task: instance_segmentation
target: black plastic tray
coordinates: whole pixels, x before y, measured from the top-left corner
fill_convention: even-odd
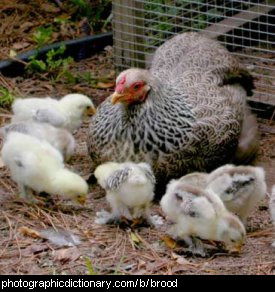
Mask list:
[[[62,44],[66,45],[66,50],[63,56],[71,56],[77,61],[87,58],[96,53],[100,51],[106,46],[113,44],[113,36],[111,32],[107,33],[96,35],[84,37],[67,41],[50,44],[43,47],[39,49],[36,49],[17,55],[16,58],[23,61],[27,61],[32,56],[37,54],[39,59],[45,58],[46,54],[49,50],[59,48]],[[4,76],[11,77],[15,77],[22,74],[24,70],[24,64],[12,59],[8,59],[0,62],[0,71]]]

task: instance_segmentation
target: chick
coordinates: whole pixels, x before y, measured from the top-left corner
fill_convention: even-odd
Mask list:
[[[4,134],[5,138],[10,132],[18,132],[30,135],[39,139],[47,141],[61,153],[67,162],[75,152],[76,145],[75,140],[71,133],[64,129],[56,128],[49,124],[45,123],[39,123],[31,121],[27,121],[25,122],[21,122],[10,124],[2,128],[1,130]]]
[[[154,218],[149,216],[149,208],[154,196],[155,177],[150,166],[146,163],[140,163],[136,164],[131,162],[122,163],[108,162],[97,167],[94,174],[100,186],[106,190],[106,197],[111,207],[111,213],[104,211],[97,213],[97,218],[95,222],[99,224],[104,224],[116,221],[123,217],[129,220],[137,219],[142,217],[148,220],[150,223],[155,224]]]
[[[223,201],[227,209],[240,217],[245,225],[248,216],[259,201],[265,197],[266,191],[265,172],[261,167],[243,166],[226,165],[217,169],[208,175],[207,179],[206,188],[216,193]]]
[[[272,190],[269,206],[270,210],[270,212],[273,223],[274,229],[275,227],[275,185],[273,185]],[[273,247],[275,247],[275,240],[272,244]]]
[[[209,175],[206,173],[198,172],[194,172],[189,174],[188,174],[184,176],[179,179],[181,182],[185,182],[185,183],[193,185],[198,187],[205,188],[207,184],[207,179]]]
[[[64,196],[83,204],[88,191],[88,185],[80,176],[65,168],[64,165],[62,156],[59,151],[54,148],[47,142],[28,135],[16,132],[11,132],[4,143],[2,151],[2,158],[6,166],[10,169],[12,178],[18,185],[20,197],[30,202],[36,202],[31,191],[40,192],[45,192],[49,194],[56,194]]]
[[[192,237],[198,237],[202,239],[212,240],[224,242],[230,250],[232,245],[239,249],[244,241],[246,232],[244,227],[238,217],[228,211],[219,197],[215,193],[210,190],[204,190],[195,186],[187,184],[179,180],[173,180],[168,184],[165,195],[162,198],[160,204],[162,209],[165,214],[167,219],[172,222],[169,233],[174,239],[179,239],[187,242],[192,253],[198,253],[204,255],[204,249],[201,243],[192,241]]]
[[[91,100],[87,96],[80,94],[68,94],[61,99],[57,100],[48,97],[46,98],[36,98],[16,99],[12,106],[13,113],[12,122],[13,123],[30,120],[43,123],[48,123],[56,127],[67,129],[68,131],[73,132],[81,126],[83,116],[86,114],[94,114],[96,110]]]

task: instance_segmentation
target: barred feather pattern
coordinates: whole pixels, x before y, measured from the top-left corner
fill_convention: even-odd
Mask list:
[[[109,190],[115,190],[119,188],[122,183],[126,181],[129,177],[131,172],[131,168],[127,167],[125,167],[125,168],[117,170],[109,176],[106,180],[106,189]]]
[[[128,161],[139,162],[144,161],[150,164],[154,171],[158,182],[163,179],[176,178],[193,171],[208,171],[228,162],[232,158],[237,146],[243,119],[246,100],[246,90],[239,84],[224,83],[228,75],[238,74],[240,70],[244,70],[236,59],[216,41],[208,39],[196,33],[183,33],[166,42],[156,51],[150,71],[150,77],[147,81],[151,89],[144,103],[127,106],[120,104],[112,105],[109,97],[99,106],[96,114],[92,118],[89,131],[88,144],[89,152],[96,165],[108,161],[124,162]]]

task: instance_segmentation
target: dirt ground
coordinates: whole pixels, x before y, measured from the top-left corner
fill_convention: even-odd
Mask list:
[[[163,240],[164,233],[151,227],[123,228],[115,225],[101,226],[94,223],[95,214],[103,208],[107,208],[103,190],[95,183],[91,183],[87,202],[83,208],[59,197],[53,197],[51,202],[43,206],[29,205],[16,199],[17,187],[10,177],[8,169],[0,163],[0,274],[190,274],[275,274],[275,249],[270,246],[275,237],[268,210],[269,193],[275,177],[275,121],[258,118],[261,137],[261,144],[259,154],[255,164],[265,167],[268,188],[268,193],[265,200],[256,208],[248,222],[248,234],[246,242],[240,254],[229,254],[219,250],[205,258],[193,256],[184,252],[184,248],[169,246]],[[113,90],[115,72],[112,60],[112,49],[108,48],[103,52],[90,58],[71,65],[69,69],[72,74],[78,77],[77,82],[69,82],[65,79],[53,80],[45,73],[34,76],[21,76],[10,78],[0,75],[0,85],[6,88],[16,96],[48,96],[59,97],[68,93],[77,92],[89,95],[98,106]],[[6,17],[4,22],[9,28],[1,27],[2,34],[0,59],[6,58],[11,48],[19,52],[33,48],[33,40],[29,38],[28,26],[33,28],[36,20],[40,26],[46,23],[48,15],[60,12],[48,11],[53,7],[45,6],[41,18],[37,18],[37,14],[33,15],[32,24],[27,21],[15,35],[16,27],[8,26],[9,23],[15,23],[15,17],[20,17],[19,13],[14,16],[9,13],[9,1],[4,1],[0,10]],[[77,151],[68,167],[77,172],[87,180],[90,176],[93,166],[86,149],[86,140],[89,120],[86,120],[75,136],[77,143]],[[80,243],[75,246],[59,246],[41,236],[41,230],[61,230],[78,236]],[[81,35],[82,22],[80,21],[71,27],[63,27],[63,32],[69,39],[73,35]],[[9,123],[11,115],[10,108],[0,108],[0,126]],[[156,203],[153,207],[153,213],[163,216]],[[16,0],[20,5],[15,6],[19,12],[25,7],[20,0]],[[92,72],[92,76],[83,79],[85,72]],[[55,35],[55,42],[65,35]]]
[[[163,239],[164,233],[150,227],[130,228],[121,228],[117,226],[101,226],[94,223],[95,213],[103,208],[107,208],[104,193],[96,184],[90,184],[90,190],[88,200],[84,207],[75,205],[70,201],[55,197],[50,205],[42,206],[32,206],[16,200],[17,187],[10,177],[7,167],[0,166],[0,274],[153,274],[275,274],[275,252],[270,245],[274,236],[268,209],[269,194],[255,211],[249,220],[248,227],[248,234],[245,246],[239,256],[218,251],[209,257],[204,258],[192,256],[185,253],[183,248],[173,248],[164,243]],[[43,96],[48,95],[61,96],[66,93],[76,91],[83,92],[92,97],[97,105],[111,93],[112,89],[93,88],[84,82],[76,85],[51,83],[38,79],[8,78],[1,76],[0,81],[16,92],[26,95],[34,95]],[[261,146],[256,164],[265,168],[269,193],[274,182],[275,168],[275,123],[270,120],[265,120],[258,118],[261,136]],[[92,163],[87,154],[86,141],[89,120],[86,120],[75,136],[77,140],[77,151],[68,167],[79,173],[86,179],[91,175]],[[76,246],[58,246],[42,238],[38,235],[24,232],[24,228],[39,232],[50,228],[67,230],[80,238],[81,243]],[[113,70],[109,56],[110,52],[104,52],[87,60],[74,64],[73,71],[94,70],[98,76],[112,76]],[[1,109],[0,114],[1,125],[9,122],[10,116],[10,109]],[[162,215],[156,203],[153,208],[154,213]]]

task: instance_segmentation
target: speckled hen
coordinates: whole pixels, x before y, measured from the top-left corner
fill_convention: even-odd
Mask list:
[[[96,114],[92,117],[89,131],[88,144],[89,152],[96,165],[108,161],[115,161],[120,162],[131,161],[138,162],[145,161],[153,167],[158,182],[167,182],[169,178],[175,178],[194,170],[208,171],[228,161],[233,157],[238,145],[244,119],[244,115],[246,104],[246,96],[250,94],[253,87],[253,80],[236,58],[216,41],[207,38],[197,33],[186,33],[175,36],[159,47],[155,53],[150,70],[136,69],[129,69],[123,72],[117,77],[115,92],[100,105]],[[242,154],[247,151],[242,148]],[[248,149],[250,144],[246,142]]]

